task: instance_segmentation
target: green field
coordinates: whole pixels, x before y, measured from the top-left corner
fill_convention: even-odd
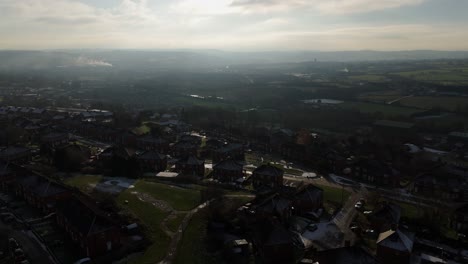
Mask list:
[[[372,103],[360,102],[345,102],[339,106],[345,109],[352,109],[357,110],[363,113],[382,113],[385,117],[400,116],[409,116],[415,113],[423,111],[421,109],[417,109],[413,108],[397,106],[392,105]]]
[[[169,245],[170,239],[160,228],[159,226],[163,219],[167,217],[168,213],[162,211],[154,207],[152,204],[142,201],[132,194],[130,190],[126,190],[119,195],[116,200],[117,204],[125,211],[133,215],[143,223],[146,229],[146,233],[148,237],[153,243],[145,252],[143,255],[131,260],[130,263],[138,264],[142,263],[143,264],[157,263],[164,258]],[[128,200],[128,204],[124,202]]]
[[[329,201],[334,203],[341,204],[341,201],[346,202],[350,195],[350,192],[347,191],[343,189],[322,185],[315,185],[320,188],[324,191],[324,201]]]
[[[150,195],[157,200],[161,200],[165,201],[175,209],[183,211],[190,210],[194,208],[201,203],[200,199],[200,191],[191,189],[187,189],[165,184],[156,183],[140,180],[135,184],[135,188],[131,190],[133,191],[142,192]]]
[[[150,127],[145,124],[144,124],[139,127],[135,127],[137,128],[132,129],[132,132],[136,134],[137,135],[143,135],[149,133],[151,131]]]
[[[396,73],[397,75],[414,80],[430,82],[445,84],[464,84],[468,83],[468,73],[466,68],[447,68],[445,69],[435,69],[412,71],[402,72]]]
[[[438,107],[452,111],[459,109],[466,109],[468,106],[468,97],[451,97],[447,96],[441,97],[419,96],[417,97],[411,97],[405,98],[399,101],[401,105],[425,109],[429,109],[433,108]]]
[[[195,214],[190,221],[183,235],[178,248],[176,257],[174,261],[175,264],[184,264],[188,263],[195,264],[199,264],[222,263],[220,257],[216,256],[211,256],[207,254],[206,249],[205,242],[206,234],[206,230],[208,222],[207,210],[205,209]]]
[[[182,214],[177,214],[167,222],[167,226],[171,231],[176,232],[180,226],[180,225],[185,217],[187,215],[184,213],[180,213]]]
[[[88,193],[94,189],[94,186],[98,184],[103,179],[103,175],[89,175],[75,174],[71,177],[67,178],[62,181],[67,185],[78,188],[79,189],[83,192]]]
[[[381,75],[365,74],[366,75],[361,75],[349,76],[348,78],[352,80],[360,81],[373,82],[384,82],[388,79],[386,77]]]

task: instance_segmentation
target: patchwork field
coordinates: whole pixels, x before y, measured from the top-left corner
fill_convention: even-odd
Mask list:
[[[459,109],[464,109],[468,108],[468,97],[439,97],[421,96],[416,97],[408,97],[403,99],[399,101],[401,105],[418,108],[427,109],[438,107],[452,111]]]
[[[409,116],[415,113],[423,111],[420,109],[406,107],[375,103],[359,102],[345,102],[339,106],[346,109],[352,109],[357,110],[363,113],[382,113],[385,117],[400,116]]]

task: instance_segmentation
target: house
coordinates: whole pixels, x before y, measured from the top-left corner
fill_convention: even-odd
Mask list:
[[[19,196],[23,198],[30,204],[41,210],[45,213],[53,212],[57,202],[61,200],[66,200],[71,196],[72,192],[67,188],[55,182],[53,182],[37,174],[29,173],[29,174],[18,177],[15,181],[16,188],[15,192],[17,196]]]
[[[9,183],[15,178],[16,172],[12,169],[10,164],[0,161],[0,186],[1,190],[5,191],[8,190],[9,186]]]
[[[53,133],[49,133],[41,137],[41,145],[46,145],[53,148],[60,145],[67,144],[69,141],[69,135],[66,133],[61,133],[51,132]]]
[[[250,252],[249,242],[245,239],[234,239],[228,241],[224,243],[224,256],[228,263],[244,263],[249,260]]]
[[[77,144],[67,144],[56,147],[53,158],[53,162],[56,167],[61,170],[70,171],[75,171],[80,170],[83,166],[84,162],[85,162],[91,157],[91,152],[89,148],[85,146]]]
[[[448,141],[454,144],[459,143],[468,144],[468,132],[452,132],[448,134]]]
[[[377,204],[371,215],[369,216],[369,220],[373,229],[382,232],[390,229],[398,225],[400,220],[401,214],[401,207],[394,203],[386,201]]]
[[[178,160],[175,165],[175,167],[176,171],[186,176],[192,176],[203,177],[205,173],[205,163],[203,159],[199,159],[194,155],[190,155]]]
[[[400,176],[399,172],[395,170],[389,165],[378,161],[373,159],[363,158],[359,158],[359,159],[352,161],[351,170],[351,176],[361,181],[368,182],[376,185],[380,185],[392,187],[400,187]]]
[[[158,152],[163,154],[167,154],[169,150],[169,144],[165,139],[148,135],[147,136],[141,137],[137,139],[137,148],[143,150],[153,150],[158,151]]]
[[[308,184],[300,189],[293,197],[293,205],[295,213],[301,215],[305,214],[309,212],[314,212],[319,209],[323,207],[323,193],[324,193],[322,189],[311,184]]]
[[[187,142],[191,143],[197,147],[201,145],[202,139],[200,136],[188,134],[184,134],[180,136],[179,135],[178,141]]]
[[[214,150],[212,158],[214,163],[215,163],[228,159],[240,160],[238,161],[244,160],[244,147],[242,144],[236,143],[231,143]]]
[[[262,165],[254,170],[251,177],[252,178],[253,188],[258,189],[267,188],[276,189],[283,185],[283,176],[284,172],[283,170],[269,164],[265,164],[267,165]]]
[[[167,159],[166,155],[161,154],[155,150],[149,150],[137,156],[138,164],[139,162],[140,170],[143,172],[160,172],[166,170],[167,164]]]
[[[418,177],[414,182],[411,190],[414,194],[429,197],[441,199],[451,201],[463,201],[468,194],[468,191],[465,185],[463,180],[459,177],[440,172],[434,170],[433,172],[424,174]]]
[[[451,227],[458,232],[463,233],[468,233],[468,204],[466,204],[456,209],[451,218]]]
[[[0,160],[6,162],[12,162],[20,164],[26,163],[30,161],[31,157],[31,152],[29,148],[18,146],[8,146],[10,147],[6,147],[0,148]]]
[[[404,137],[412,136],[414,134],[415,128],[414,130],[415,125],[413,123],[401,122],[389,120],[378,120],[373,124],[376,131],[383,135],[389,136]]]
[[[271,196],[258,203],[254,204],[251,208],[257,222],[269,221],[275,218],[279,220],[280,222],[285,223],[288,221],[292,214],[293,202],[289,199],[279,194],[275,194]]]
[[[75,195],[67,199],[57,203],[56,220],[59,226],[65,230],[81,250],[84,253],[89,257],[95,257],[106,253],[119,247],[121,243],[120,227],[93,203],[81,197]]]
[[[409,264],[413,248],[414,240],[414,234],[407,234],[397,229],[398,230],[389,230],[379,234],[377,241],[377,260],[382,264]]]
[[[103,151],[98,157],[99,164],[102,170],[107,174],[111,174],[112,176],[135,177],[140,175],[139,166],[135,150],[121,146],[113,146]]]
[[[176,142],[172,147],[172,155],[175,157],[179,157],[179,158],[192,155],[197,155],[198,147],[197,145],[192,142],[186,141],[178,141],[180,142]]]
[[[254,248],[255,248],[263,263],[272,263],[290,264],[295,263],[294,246],[294,242],[291,234],[288,230],[278,223],[270,224],[265,223],[254,230],[253,239]]]
[[[243,178],[244,176],[243,168],[243,164],[237,161],[230,159],[228,160],[222,161],[214,166],[213,169],[213,178],[219,180],[217,181],[226,182],[235,182],[238,180]]]
[[[313,251],[306,254],[304,258],[299,264],[312,264],[316,263],[321,264],[378,264],[374,256],[364,249],[356,246],[351,247],[345,247],[333,249],[326,250],[317,252]]]

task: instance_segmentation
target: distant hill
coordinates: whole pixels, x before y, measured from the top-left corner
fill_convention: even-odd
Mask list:
[[[428,50],[414,51],[394,51],[390,52],[378,51],[343,51],[331,52],[309,51],[285,52],[230,52],[214,50],[171,50],[167,51],[159,50],[60,50],[56,51],[0,51],[0,69],[36,69],[70,67],[115,67],[119,69],[131,69],[135,70],[142,69],[184,69],[246,64],[290,63],[312,61],[331,61],[338,62],[361,61],[415,60],[452,59],[468,59],[468,51],[432,51]]]

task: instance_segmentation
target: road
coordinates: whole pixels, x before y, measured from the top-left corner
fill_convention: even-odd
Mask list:
[[[55,263],[52,259],[47,251],[46,252],[45,246],[40,243],[34,236],[31,231],[18,230],[14,229],[9,225],[7,225],[0,221],[0,232],[8,236],[8,238],[12,237],[16,239],[23,249],[29,260],[33,263],[43,263],[45,264],[50,263],[54,264]]]

